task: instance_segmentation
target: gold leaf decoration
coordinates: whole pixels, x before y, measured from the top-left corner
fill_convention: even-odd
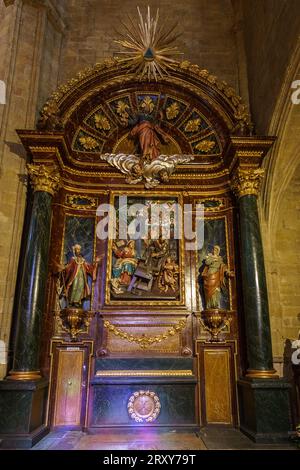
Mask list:
[[[174,43],[181,34],[176,32],[177,24],[166,26],[166,22],[159,25],[159,11],[158,9],[155,17],[151,17],[150,7],[148,7],[145,19],[137,6],[138,16],[138,22],[136,22],[129,16],[127,24],[121,21],[124,31],[119,32],[120,39],[114,41],[124,49],[118,52],[123,56],[122,61],[129,64],[139,78],[146,77],[150,82],[153,78],[157,81],[158,78],[168,74],[168,69],[172,69],[176,63],[174,57],[181,55]]]
[[[170,105],[170,106],[166,108],[166,115],[168,120],[171,120],[177,117],[180,111],[178,103],[174,102]]]
[[[141,336],[136,336],[126,332],[118,328],[107,320],[104,321],[104,327],[108,329],[111,333],[129,342],[133,342],[138,344],[141,349],[146,349],[152,345],[152,344],[159,343],[168,339],[169,336],[173,336],[179,333],[186,325],[186,319],[180,320],[163,333],[155,336],[147,336],[145,333]]]
[[[210,75],[208,71],[204,69],[202,70],[198,67],[193,66],[189,61],[186,60],[181,62],[174,61],[169,67],[174,70],[178,70],[188,74],[195,74],[201,82],[208,82],[217,92],[226,96],[237,115],[236,120],[245,122],[245,124],[250,125],[251,121],[247,107],[245,106],[243,110],[238,106],[240,105],[244,106],[241,97],[237,95],[234,89],[228,85],[225,81],[221,81]],[[66,96],[68,96],[70,91],[76,89],[82,81],[85,81],[93,76],[100,76],[107,73],[107,69],[111,68],[112,71],[121,67],[124,63],[124,59],[120,58],[110,58],[97,63],[92,67],[88,67],[77,74],[76,77],[69,80],[65,83],[61,85],[52,93],[50,98],[45,104],[40,115],[43,118],[47,117],[47,106],[52,106],[54,102],[59,104],[59,109]],[[142,63],[142,59],[136,59],[128,60],[127,64],[123,67],[128,70],[127,74],[131,72],[132,62],[136,62]],[[138,74],[143,75],[145,70],[140,69],[140,72],[137,71]],[[128,81],[130,81],[130,76],[128,76]],[[128,52],[128,59],[129,59],[129,50]]]
[[[213,149],[215,145],[215,143],[214,141],[204,140],[202,141],[200,141],[195,147],[196,150],[201,151],[205,153],[207,153]]]
[[[120,100],[117,103],[116,109],[116,113],[120,116],[122,122],[126,124],[128,123],[129,115],[128,111],[127,110],[129,109],[129,105],[124,101]]]
[[[96,128],[100,129],[101,130],[109,131],[111,127],[108,119],[102,114],[96,114],[94,117],[95,124]]]
[[[142,102],[141,107],[146,114],[150,114],[152,113],[155,106],[153,101],[151,97],[150,96],[146,96]]]
[[[89,136],[83,136],[79,138],[79,141],[83,148],[87,150],[92,150],[98,147],[99,147],[99,145],[97,141],[93,138]]]
[[[201,123],[201,119],[199,118],[195,118],[197,119],[192,119],[188,121],[184,129],[185,129],[186,132],[197,132],[199,129]]]

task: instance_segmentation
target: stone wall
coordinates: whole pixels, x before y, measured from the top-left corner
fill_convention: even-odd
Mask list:
[[[285,354],[289,354],[288,348],[293,340],[298,338],[300,327],[300,291],[299,287],[300,271],[300,259],[298,247],[300,243],[300,166],[299,164],[281,200],[278,210],[277,224],[273,226],[269,237],[269,241],[265,243],[266,266],[267,270],[270,305],[270,312],[273,346],[273,355],[280,360]],[[267,239],[265,232],[265,239]]]
[[[162,0],[141,0],[137,3],[130,0],[69,0],[66,20],[68,24],[68,29],[63,46],[60,73],[60,81],[62,82],[72,77],[82,69],[116,53],[120,47],[112,41],[117,35],[115,31],[121,27],[121,21],[126,21],[127,14],[137,18],[136,4],[138,4],[144,16],[147,5],[150,5],[152,14],[159,8],[161,20],[170,25],[177,21],[183,34],[177,41],[179,50],[184,53],[182,60],[187,59],[207,69],[239,90],[235,39],[233,25],[234,17],[230,0]]]
[[[300,328],[300,290],[299,286],[300,272],[300,257],[299,253],[300,239],[300,164],[299,164],[281,202],[279,209],[278,225],[276,231],[276,243],[275,247],[278,257],[278,265],[279,283],[280,301],[282,312],[282,322],[281,329],[283,338],[292,339],[296,339]]]
[[[244,32],[247,61],[249,90],[249,97],[251,104],[251,110],[257,133],[264,135],[268,133],[268,129],[273,113],[293,51],[296,46],[300,28],[300,5],[299,0],[241,0],[244,14]]]
[[[291,102],[291,83],[300,78],[300,35],[283,78],[283,83],[276,101],[269,128],[269,135],[277,135],[277,140],[265,161],[265,178],[260,200],[262,231],[264,245],[270,309],[271,324],[274,355],[280,370],[282,366],[283,355],[289,354],[287,347],[293,339],[297,338],[300,327],[300,304],[299,297],[295,296],[295,276],[293,259],[297,258],[295,246],[300,235],[299,216],[299,194],[297,189],[299,185],[300,139],[300,106]],[[285,252],[288,256],[284,267]],[[293,199],[291,199],[291,187],[293,192]],[[290,263],[293,263],[293,268],[289,269]],[[290,356],[287,361],[290,363]]]

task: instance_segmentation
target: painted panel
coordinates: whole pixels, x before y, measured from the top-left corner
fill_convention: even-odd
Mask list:
[[[55,399],[54,426],[61,425],[80,425],[82,389],[82,373],[84,358],[84,351],[70,351],[62,350],[59,351],[56,394]]]

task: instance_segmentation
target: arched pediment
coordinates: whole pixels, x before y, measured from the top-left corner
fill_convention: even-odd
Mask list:
[[[111,58],[81,72],[67,83],[57,88],[43,108],[35,131],[18,131],[20,137],[33,161],[57,164],[65,180],[78,186],[86,179],[96,187],[106,186],[108,180],[110,185],[142,184],[147,188],[170,182],[170,188],[193,184],[214,191],[222,192],[230,190],[230,175],[240,160],[247,167],[259,168],[262,159],[272,142],[251,135],[251,124],[247,109],[232,88],[196,65],[191,65],[188,61],[173,64],[168,74],[151,81],[139,78],[131,68],[119,59]],[[166,137],[160,142],[155,156],[147,161],[141,157],[140,141],[133,138],[132,132],[141,118],[143,122],[147,121]]]
[[[127,138],[133,120],[140,114],[146,112],[154,122],[158,122],[170,138],[170,144],[161,150],[163,154],[182,153],[195,155],[196,161],[213,162],[220,158],[228,140],[228,135],[237,131],[245,132],[250,121],[247,111],[241,100],[227,84],[219,81],[205,70],[186,62],[178,63],[168,75],[150,83],[146,80],[138,80],[134,73],[130,73],[130,69],[116,59],[109,59],[81,73],[57,90],[43,108],[38,128],[44,130],[53,130],[63,128],[69,153],[74,163],[87,161],[91,164],[99,162],[98,153],[121,151],[127,153],[134,153],[134,143]]]

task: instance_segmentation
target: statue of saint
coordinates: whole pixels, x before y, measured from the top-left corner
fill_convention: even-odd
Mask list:
[[[121,241],[113,243],[112,248],[115,259],[113,263],[112,269],[112,273],[111,286],[114,293],[118,294],[123,293],[124,288],[129,286],[130,282],[138,264],[136,252],[135,240],[128,240],[130,241],[121,240]]]
[[[163,292],[168,292],[169,288],[174,292],[176,291],[178,282],[179,271],[179,267],[175,260],[173,259],[169,256],[166,260],[160,273],[158,281],[158,285],[159,289]]]
[[[97,257],[95,264],[88,263],[82,255],[81,252],[81,247],[79,244],[75,244],[72,248],[73,252],[73,256],[68,264],[58,266],[58,272],[62,273],[63,289],[63,294],[67,300],[68,304],[68,307],[82,308],[82,302],[90,296],[90,288],[88,284],[88,275],[91,276],[94,282],[96,279],[97,271],[99,263],[103,257]]]
[[[139,114],[137,122],[132,129],[129,135],[132,138],[137,141],[138,147],[138,152],[142,157],[146,161],[152,161],[159,157],[160,153],[160,144],[163,143],[167,144],[169,141],[169,137],[161,128],[158,124],[157,125],[149,115]]]
[[[216,309],[220,308],[221,294],[221,289],[226,288],[225,281],[226,277],[232,277],[235,275],[229,271],[227,265],[223,261],[223,259],[220,255],[220,248],[218,245],[214,245],[212,253],[208,253],[204,261],[205,266],[201,275],[203,279],[204,288],[205,306],[206,309]]]

